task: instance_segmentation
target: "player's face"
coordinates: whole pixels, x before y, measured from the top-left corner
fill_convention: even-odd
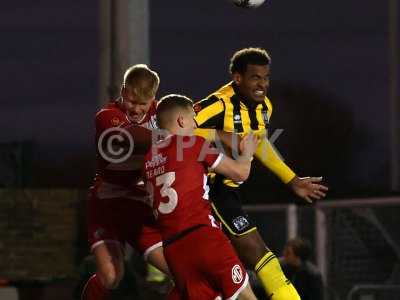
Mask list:
[[[126,113],[129,119],[133,122],[140,122],[148,112],[151,105],[154,100],[153,98],[149,99],[142,99],[137,96],[129,87],[123,89],[122,96],[122,108]]]
[[[266,65],[254,65],[248,64],[245,73],[241,74],[237,73],[233,74],[233,79],[238,87],[241,94],[249,100],[259,103],[264,101],[269,86],[270,78],[270,66]]]

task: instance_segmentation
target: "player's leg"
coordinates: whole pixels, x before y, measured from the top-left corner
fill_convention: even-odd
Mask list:
[[[82,300],[107,300],[111,295],[111,290],[117,287],[124,273],[123,252],[122,246],[119,239],[116,235],[117,231],[115,220],[119,220],[118,214],[120,210],[119,207],[123,202],[117,198],[113,199],[99,199],[96,195],[96,190],[93,189],[88,200],[87,213],[88,211],[88,238],[91,251],[95,257],[96,267],[96,273],[87,282],[82,293]]]
[[[196,300],[215,300],[221,293],[216,290],[210,284],[205,272],[203,271],[205,266],[203,258],[206,252],[209,257],[213,255],[213,251],[209,249],[202,239],[205,236],[200,232],[202,227],[200,227],[184,235],[179,235],[179,238],[171,240],[164,245],[164,252],[172,274],[173,274],[175,285],[167,298],[169,300],[187,299]]]
[[[111,294],[111,290],[116,288],[123,276],[124,271],[123,254],[121,245],[117,242],[104,242],[96,245],[93,251],[96,263],[96,274],[89,279],[83,290],[81,300],[106,300],[110,298]]]
[[[122,278],[124,273],[124,256],[122,246],[117,242],[113,243],[104,243],[97,246],[93,251],[96,261],[97,270],[96,272],[98,276],[101,283],[108,289],[115,289],[118,285]]]
[[[268,296],[273,300],[295,300],[300,299],[292,284],[286,278],[275,255],[268,249],[252,221],[242,209],[240,196],[237,189],[227,187],[221,183],[212,185],[211,193],[212,205],[215,214],[222,223],[225,231],[228,233],[232,243],[244,264],[255,270],[258,278]],[[283,295],[283,291],[288,291],[288,294]]]
[[[151,210],[148,206],[139,206],[143,204],[137,203],[135,210],[136,212],[142,210],[141,214],[147,214],[148,216],[144,218],[140,229],[130,234],[130,237],[128,241],[138,252],[143,254],[144,260],[149,263],[172,279],[166,260],[164,256],[163,245],[161,235],[158,228]],[[132,224],[131,227],[135,225],[136,224]]]
[[[163,251],[163,247],[161,245],[154,249],[153,249],[147,254],[146,261],[152,265],[172,279],[172,276],[169,270],[168,265],[165,259]]]
[[[263,257],[259,259],[254,268],[258,278],[262,285],[268,297],[272,300],[300,300],[300,297],[291,282],[287,279],[282,270],[279,262],[277,258],[272,251],[267,251]]]
[[[235,235],[231,235],[231,240],[242,261],[248,266],[254,269],[260,282],[267,294],[273,300],[290,300],[301,299],[293,286],[284,274],[277,258],[266,246],[263,240],[256,229],[240,236]]]
[[[234,247],[238,253],[241,260],[245,263],[248,268],[254,269],[256,265],[259,261],[269,250],[265,244],[256,227],[252,227],[253,230],[248,231],[243,234],[238,235],[237,232],[232,230],[229,235],[231,241]],[[247,218],[248,222],[252,222]]]
[[[219,228],[207,227],[199,230],[196,240],[203,245],[203,247],[195,246],[199,248],[198,253],[199,263],[198,268],[203,275],[207,283],[220,293],[223,299],[235,299],[256,300],[256,298],[250,287],[249,281],[249,277],[246,271],[233,248],[229,240]]]

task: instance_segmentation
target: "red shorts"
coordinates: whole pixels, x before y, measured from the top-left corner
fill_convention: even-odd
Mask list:
[[[220,295],[224,299],[236,299],[239,294],[246,286],[248,282],[248,276],[233,248],[230,242],[220,229],[209,226],[203,226],[181,238],[164,247],[164,253],[168,264],[173,275],[181,297],[182,299],[203,300],[213,300]]]
[[[126,241],[135,249],[146,257],[153,250],[161,246],[162,242],[160,233],[156,225],[152,211],[149,206],[142,202],[124,198],[116,198],[100,199],[95,196],[95,192],[91,191],[89,196],[88,203],[88,235],[89,245],[92,251],[98,245],[105,242],[120,242],[123,246]]]

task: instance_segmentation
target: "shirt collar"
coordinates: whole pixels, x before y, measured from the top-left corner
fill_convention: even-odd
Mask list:
[[[241,102],[247,109],[256,109],[258,105],[262,104],[260,103],[256,103],[253,101],[248,99],[247,100],[245,96],[241,94],[237,85],[233,82],[231,84],[235,94],[238,96],[233,98],[235,98]]]

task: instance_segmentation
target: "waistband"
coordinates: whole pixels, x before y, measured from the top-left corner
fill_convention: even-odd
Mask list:
[[[199,225],[195,225],[184,230],[163,241],[163,244],[164,248],[165,248],[178,240],[179,240],[191,233],[202,227],[207,226],[203,224],[197,224]]]

